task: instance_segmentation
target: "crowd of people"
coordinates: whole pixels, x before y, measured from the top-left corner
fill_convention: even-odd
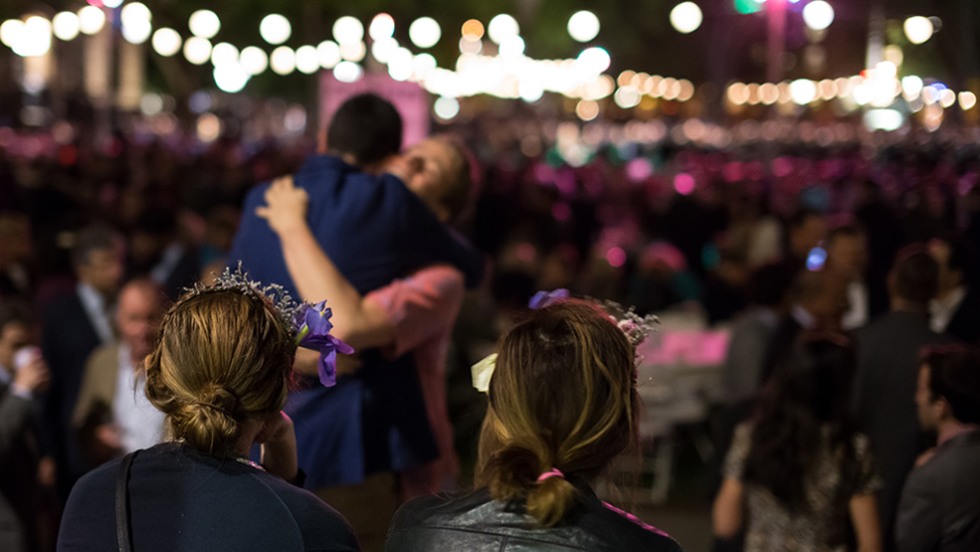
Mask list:
[[[584,157],[567,148],[567,126],[553,137],[522,135],[525,125],[481,117],[401,150],[401,118],[392,105],[372,94],[348,100],[331,119],[321,152],[306,158],[303,145],[248,144],[232,137],[196,147],[119,135],[97,145],[63,125],[48,134],[0,133],[0,465],[2,535],[12,550],[197,549],[395,550],[502,549],[677,550],[680,546],[662,532],[596,497],[592,487],[617,455],[637,453],[636,343],[598,302],[556,297],[528,312],[534,291],[558,288],[634,306],[639,314],[681,309],[730,330],[722,405],[712,425],[725,458],[712,518],[718,550],[972,550],[980,546],[980,506],[974,493],[980,437],[980,274],[972,265],[980,250],[980,155],[974,146],[924,143],[914,136],[875,147],[860,143],[744,142],[721,151],[674,140],[606,144]],[[255,282],[279,284],[278,293],[332,308],[330,347],[346,342],[356,352],[350,356],[299,349],[291,318]],[[486,353],[495,369],[486,396],[452,387]],[[470,468],[475,492],[448,499],[441,494],[465,490]]]

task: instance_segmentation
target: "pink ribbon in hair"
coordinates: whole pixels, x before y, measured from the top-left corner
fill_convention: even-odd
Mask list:
[[[551,478],[556,477],[564,479],[564,475],[561,471],[556,468],[552,468],[551,470],[544,472],[538,476],[537,481],[539,483],[546,480]]]

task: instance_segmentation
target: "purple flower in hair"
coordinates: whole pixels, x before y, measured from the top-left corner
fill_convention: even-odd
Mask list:
[[[298,329],[296,340],[298,346],[320,352],[318,371],[320,382],[326,387],[333,387],[336,383],[336,356],[338,352],[342,354],[352,354],[355,349],[329,333],[333,326],[330,321],[332,310],[326,307],[326,301],[322,301],[314,305],[305,305],[298,310],[295,322]]]
[[[552,292],[538,291],[530,300],[528,306],[530,309],[535,310],[546,307],[564,299],[568,299],[570,296],[569,290],[562,288],[551,291]]]

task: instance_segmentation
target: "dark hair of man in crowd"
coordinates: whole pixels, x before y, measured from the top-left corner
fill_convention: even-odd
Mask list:
[[[391,103],[377,95],[368,93],[354,96],[343,103],[334,114],[327,129],[327,148],[332,153],[349,156],[354,163],[361,166],[377,163],[392,155],[397,154],[401,149],[403,128],[401,116]]]
[[[892,276],[893,280],[892,293],[905,300],[918,306],[927,308],[929,302],[937,293],[939,268],[937,263],[925,247],[920,244],[913,244],[902,249],[898,254],[892,270]]]
[[[839,237],[862,237],[864,234],[863,230],[857,225],[850,222],[846,222],[832,227],[828,230],[825,242],[829,244]]]
[[[766,307],[777,307],[785,301],[788,293],[794,282],[797,271],[784,263],[772,262],[757,267],[750,275],[747,288],[748,299],[753,304]]]
[[[118,234],[108,226],[101,224],[93,224],[78,231],[75,236],[75,240],[70,252],[71,261],[73,266],[80,266],[88,263],[93,252],[101,250],[110,249],[116,247],[118,242]]]
[[[950,406],[953,418],[962,423],[973,424],[980,423],[980,348],[964,345],[945,345],[926,348],[920,361],[930,369],[929,386],[932,399],[944,398]]]
[[[811,218],[823,218],[823,215],[819,211],[809,208],[804,207],[795,210],[790,216],[787,221],[787,226],[790,232],[801,227]]]

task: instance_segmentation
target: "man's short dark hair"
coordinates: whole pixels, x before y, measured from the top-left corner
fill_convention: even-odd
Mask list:
[[[77,232],[71,250],[71,261],[73,266],[78,266],[87,264],[92,253],[96,251],[110,249],[114,248],[118,242],[118,234],[108,226],[101,224],[94,224],[81,229]]]
[[[940,397],[944,398],[950,405],[953,417],[959,422],[970,424],[980,423],[980,348],[966,345],[945,345],[927,348],[922,357],[922,363],[928,366],[930,371],[929,384],[931,395],[934,400]]]
[[[898,254],[893,268],[894,282],[895,286],[893,292],[903,299],[921,306],[927,306],[938,290],[938,281],[939,269],[938,264],[925,247],[919,244],[915,244],[903,248]]]
[[[846,222],[832,227],[828,231],[825,240],[828,245],[836,239],[840,237],[850,237],[855,238],[862,237],[864,234],[861,228],[857,225],[849,222]]]
[[[776,307],[784,301],[793,285],[798,271],[790,265],[780,262],[771,262],[758,267],[750,275],[747,287],[747,297],[752,304],[768,307]]]
[[[798,229],[804,226],[809,219],[814,218],[823,219],[824,215],[815,209],[803,207],[795,210],[790,216],[787,221],[787,226],[790,232]]]
[[[375,94],[366,93],[354,96],[343,103],[334,114],[327,130],[327,147],[332,152],[353,156],[355,164],[362,165],[379,162],[401,150],[403,126],[401,117],[393,105],[388,101]]]

